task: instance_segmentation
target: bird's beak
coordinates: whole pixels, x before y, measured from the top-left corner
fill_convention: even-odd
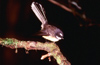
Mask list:
[[[60,39],[65,39],[63,38],[62,38]]]

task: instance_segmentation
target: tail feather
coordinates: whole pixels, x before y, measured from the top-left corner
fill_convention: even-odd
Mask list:
[[[40,21],[41,21],[42,25],[42,29],[43,27],[47,22],[47,20],[44,9],[41,4],[37,3],[38,2],[33,2],[31,6],[32,10]]]

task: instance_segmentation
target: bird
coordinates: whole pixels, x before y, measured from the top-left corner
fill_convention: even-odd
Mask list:
[[[41,26],[40,34],[38,35],[41,35],[43,38],[52,42],[56,42],[62,39],[64,39],[63,36],[64,36],[62,31],[58,28],[55,26],[48,24],[48,21],[46,17],[45,11],[43,7],[40,3],[36,2],[32,2],[31,7],[32,10],[37,17],[40,21],[42,23]]]

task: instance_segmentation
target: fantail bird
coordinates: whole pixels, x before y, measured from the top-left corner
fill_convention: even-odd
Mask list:
[[[62,39],[63,39],[63,32],[58,28],[52,25],[49,25],[46,17],[44,9],[41,4],[37,3],[38,2],[33,2],[31,6],[32,10],[35,14],[42,24],[41,25],[41,31],[39,32],[42,32],[38,35],[40,35],[44,38],[53,42],[56,42]]]

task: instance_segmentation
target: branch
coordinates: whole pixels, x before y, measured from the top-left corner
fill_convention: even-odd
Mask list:
[[[52,3],[73,14],[73,15],[78,16],[84,20],[86,21],[90,21],[90,19],[86,17],[85,13],[80,13],[76,11],[75,9],[64,5],[65,5],[59,2],[56,1],[54,0],[47,0]],[[77,8],[81,10],[81,7],[77,6]],[[71,4],[73,4],[73,2],[70,2]],[[76,3],[75,1],[74,3]],[[75,5],[75,4],[74,5]]]
[[[67,11],[72,13],[73,11],[69,8],[62,4],[54,0],[47,0],[50,2],[62,8]]]
[[[60,51],[59,47],[54,43],[50,43],[46,42],[45,43],[33,41],[21,41],[14,38],[6,38],[4,39],[0,38],[0,45],[2,45],[8,47],[12,49],[16,49],[15,53],[16,52],[17,54],[17,51],[18,53],[17,48],[25,48],[27,50],[43,50],[49,52],[47,54],[43,55],[42,54],[41,60],[46,59],[44,58],[49,57],[49,61],[51,61],[50,58],[50,56],[53,56],[56,60],[59,65],[71,65],[69,61],[67,61],[67,60]]]

